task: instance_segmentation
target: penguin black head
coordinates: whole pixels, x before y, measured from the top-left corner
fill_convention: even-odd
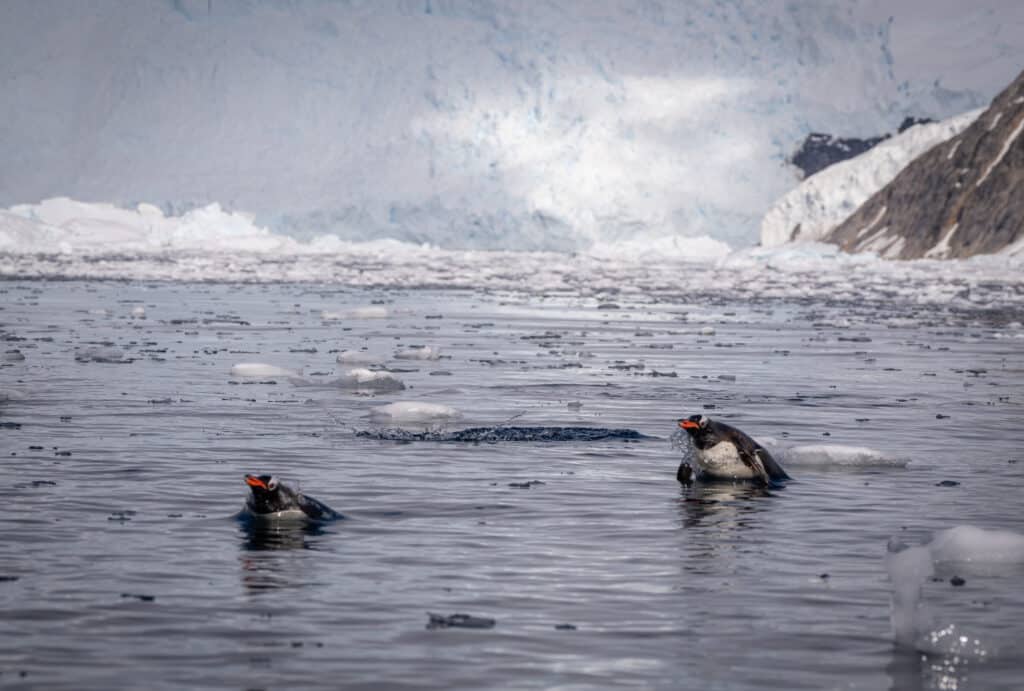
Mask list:
[[[692,415],[691,417],[678,420],[679,427],[687,431],[690,436],[695,436],[706,429],[711,420],[707,416],[701,415]]]
[[[282,496],[281,491],[282,485],[275,477],[268,475],[255,476],[248,474],[244,478],[251,491],[250,506],[258,513],[267,513],[280,510],[288,497]]]
[[[269,475],[264,475],[256,476],[248,474],[245,477],[246,484],[250,487],[254,496],[259,496],[265,494],[271,494],[276,492],[279,487],[279,483],[277,479]]]

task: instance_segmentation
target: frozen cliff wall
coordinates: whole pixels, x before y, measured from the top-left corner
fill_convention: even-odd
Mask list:
[[[609,242],[707,235],[738,245],[754,242],[763,210],[793,184],[783,158],[813,128],[866,136],[888,129],[906,113],[942,118],[985,103],[1024,61],[1024,5],[1014,3],[903,2],[622,2],[461,0],[398,0],[290,3],[267,0],[100,0],[91,3],[8,0],[0,8],[0,207],[61,195],[124,204],[145,201],[176,212],[213,202],[256,214],[257,222],[302,237],[330,231],[346,239],[395,238],[454,247],[573,249]]]

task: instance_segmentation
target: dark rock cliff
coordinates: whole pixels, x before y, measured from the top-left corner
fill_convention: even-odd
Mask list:
[[[913,161],[891,182],[872,197],[824,239],[849,252],[873,251],[892,259],[937,258],[960,258],[998,252],[1024,239],[1024,72],[1009,87],[996,97],[989,108],[970,126],[958,135],[934,147]]]

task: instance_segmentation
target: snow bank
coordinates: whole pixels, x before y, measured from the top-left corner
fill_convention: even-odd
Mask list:
[[[856,157],[835,164],[808,178],[777,201],[764,216],[761,225],[761,244],[766,247],[774,247],[791,241],[806,242],[819,240],[853,213],[874,194],[891,181],[913,160],[934,146],[951,138],[969,126],[985,109],[977,109],[940,122],[913,126]]]
[[[456,419],[462,415],[456,408],[445,405],[411,401],[400,401],[388,405],[372,408],[370,415],[371,419],[378,421],[397,421],[415,423],[425,423]]]

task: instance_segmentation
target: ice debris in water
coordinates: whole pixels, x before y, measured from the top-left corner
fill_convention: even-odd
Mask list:
[[[883,468],[887,467],[898,468],[906,467],[911,459],[891,456],[872,448],[840,445],[812,444],[814,445],[800,445],[787,448],[770,448],[773,454],[783,465],[847,468]],[[769,446],[765,439],[761,439],[762,444]]]
[[[624,428],[620,429],[577,427],[530,427],[497,426],[462,429],[453,431],[435,430],[416,432],[400,429],[386,429],[356,432],[356,437],[393,441],[410,442],[414,441],[491,443],[502,442],[573,442],[580,441],[589,442],[601,440],[638,440],[648,438],[635,430]]]
[[[364,351],[349,350],[345,350],[337,355],[336,362],[344,364],[382,364],[386,358],[376,354]]]
[[[135,306],[131,311],[131,316],[138,319],[146,317],[146,312],[145,308],[140,306]]]
[[[0,389],[0,403],[23,400],[27,398],[27,394],[21,390],[13,389]]]
[[[455,419],[461,416],[457,409],[446,405],[411,401],[399,401],[388,405],[372,408],[370,415],[371,419],[382,421],[427,422]]]
[[[397,359],[410,360],[436,360],[440,358],[440,353],[439,349],[428,346],[414,347],[396,352],[394,357]]]
[[[268,364],[262,363],[244,362],[233,365],[230,371],[231,376],[238,377],[294,377],[298,375],[297,371]]]
[[[389,314],[388,308],[381,306],[367,306],[353,309],[348,316],[353,319],[376,319],[387,318]]]
[[[349,371],[337,380],[337,384],[344,388],[371,389],[377,391],[389,391],[404,390],[405,386],[402,381],[389,372],[375,371],[364,368],[356,368]]]
[[[118,348],[110,346],[97,346],[83,349],[75,352],[75,360],[79,362],[118,363],[126,362],[125,357],[125,352]]]
[[[895,538],[889,540],[885,564],[891,584],[891,622],[894,639],[897,643],[928,653],[961,655],[976,659],[994,656],[999,652],[990,641],[965,631],[955,623],[936,624],[937,616],[923,600],[922,590],[935,573],[937,566],[954,564],[978,573],[992,573],[1008,566],[1024,564],[1024,535],[1008,531],[982,529],[968,524],[937,532],[929,543],[918,546],[910,546]],[[985,582],[983,578],[974,582],[975,587]]]

